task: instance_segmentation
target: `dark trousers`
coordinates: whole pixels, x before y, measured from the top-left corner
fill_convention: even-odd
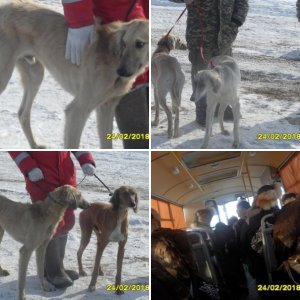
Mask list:
[[[125,95],[121,100],[118,106],[117,106],[115,115],[119,130],[122,134],[127,136],[126,139],[123,139],[123,145],[125,149],[149,149],[149,87],[145,86],[134,90]],[[131,138],[127,138],[131,133]]]

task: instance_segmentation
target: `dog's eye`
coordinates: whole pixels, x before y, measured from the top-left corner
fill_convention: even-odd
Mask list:
[[[146,44],[144,42],[140,41],[136,41],[136,48],[141,48]]]

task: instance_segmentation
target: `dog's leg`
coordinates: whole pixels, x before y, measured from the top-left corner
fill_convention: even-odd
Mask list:
[[[1,265],[0,267],[0,276],[8,276],[9,274],[9,272],[8,271],[1,268]],[[0,227],[0,243],[1,243],[4,233],[4,231],[2,227]]]
[[[104,149],[112,149],[112,137],[111,137],[113,129],[113,121],[115,113],[116,106],[117,106],[120,100],[120,98],[115,98],[108,101],[97,108],[97,116],[98,132],[100,140],[100,147]]]
[[[217,103],[212,103],[214,104],[209,104],[207,105],[206,116],[206,129],[203,143],[201,147],[202,148],[207,148],[209,139],[210,136],[212,131],[213,121],[214,113],[216,106]]]
[[[84,101],[79,98],[75,98],[67,107],[65,111],[66,119],[64,139],[65,148],[70,149],[79,149],[81,135],[85,124],[92,110],[88,106]]]
[[[160,107],[159,106],[159,102],[157,92],[155,87],[154,89],[154,93],[155,109],[155,118],[153,122],[152,123],[153,126],[158,126],[159,122],[159,111]]]
[[[230,135],[229,131],[225,130],[223,122],[224,118],[224,113],[227,107],[227,104],[220,104],[218,115],[218,117],[220,125],[221,132],[222,134],[227,136]]]
[[[56,290],[55,289],[55,287],[46,280],[44,275],[45,257],[46,249],[49,242],[49,240],[46,240],[41,246],[36,249],[36,256],[37,270],[38,276],[40,280],[41,287],[43,290],[48,292]]]
[[[87,273],[84,271],[82,263],[82,256],[85,249],[89,243],[91,237],[92,231],[92,226],[89,225],[91,224],[83,224],[85,225],[80,224],[81,230],[81,238],[79,250],[77,252],[77,258],[79,271],[79,275],[82,276],[87,276]]]
[[[171,91],[172,105],[172,110],[175,115],[174,126],[174,138],[177,138],[179,135],[179,113],[181,102],[181,97],[180,90],[176,90],[179,88],[175,86]]]
[[[37,144],[35,140],[32,132],[30,119],[31,115],[31,111],[32,105],[39,88],[44,76],[44,69],[42,65],[39,61],[35,60],[31,63],[24,58],[17,60],[17,66],[20,72],[23,86],[24,88],[24,93],[21,105],[18,114],[20,123],[27,139],[32,149],[33,148],[45,148],[45,147]]]
[[[124,241],[120,242],[119,243],[118,251],[117,256],[117,272],[115,280],[115,285],[116,287],[120,286],[121,282],[121,277],[123,260],[124,256],[125,249],[125,245],[127,240],[127,237]],[[115,294],[120,295],[124,293],[123,291],[119,290],[116,288]]]
[[[108,243],[108,241],[101,241],[99,238],[98,241],[97,246],[97,250],[94,267],[90,284],[89,285],[89,291],[91,292],[95,291],[95,287],[98,275],[100,264],[101,258],[104,250]]]
[[[18,287],[18,300],[25,300],[25,290],[26,274],[28,266],[29,261],[32,253],[32,250],[25,247],[27,246],[23,245],[20,250],[19,267]]]
[[[164,110],[167,116],[168,124],[168,138],[172,138],[173,136],[173,120],[172,113],[168,106],[166,101],[166,97],[163,97],[159,96],[159,102],[162,107]]]
[[[240,114],[240,105],[239,100],[237,97],[237,102],[234,106],[233,109],[234,123],[234,127],[233,131],[234,135],[234,139],[232,147],[234,148],[238,148],[239,146],[240,141],[239,138],[239,132]]]

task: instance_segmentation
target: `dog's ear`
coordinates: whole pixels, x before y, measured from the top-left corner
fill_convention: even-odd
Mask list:
[[[115,190],[109,202],[112,204],[114,210],[118,210],[120,201],[119,200],[119,189],[118,189],[116,190]]]

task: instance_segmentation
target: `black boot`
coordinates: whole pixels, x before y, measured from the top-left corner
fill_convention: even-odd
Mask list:
[[[60,256],[62,267],[63,268],[65,272],[69,277],[72,281],[77,280],[79,278],[79,274],[75,271],[71,270],[65,270],[63,263],[64,258],[65,254],[65,250],[68,237],[69,236],[65,235],[63,236],[58,238],[59,240],[59,248]]]
[[[203,98],[196,102],[196,121],[197,121],[199,125],[205,127],[206,125],[206,109],[207,105],[206,102],[206,97],[203,97]]]
[[[61,289],[71,286],[73,282],[66,273],[63,268],[63,266],[60,254],[60,242],[59,238],[55,238],[50,241],[48,245],[46,250],[45,261],[45,274],[48,281],[56,287],[56,288]]]
[[[232,108],[229,106],[227,106],[224,113],[224,120],[227,121],[233,121],[233,115]],[[215,115],[216,118],[218,115],[219,105],[219,103],[216,108]]]

